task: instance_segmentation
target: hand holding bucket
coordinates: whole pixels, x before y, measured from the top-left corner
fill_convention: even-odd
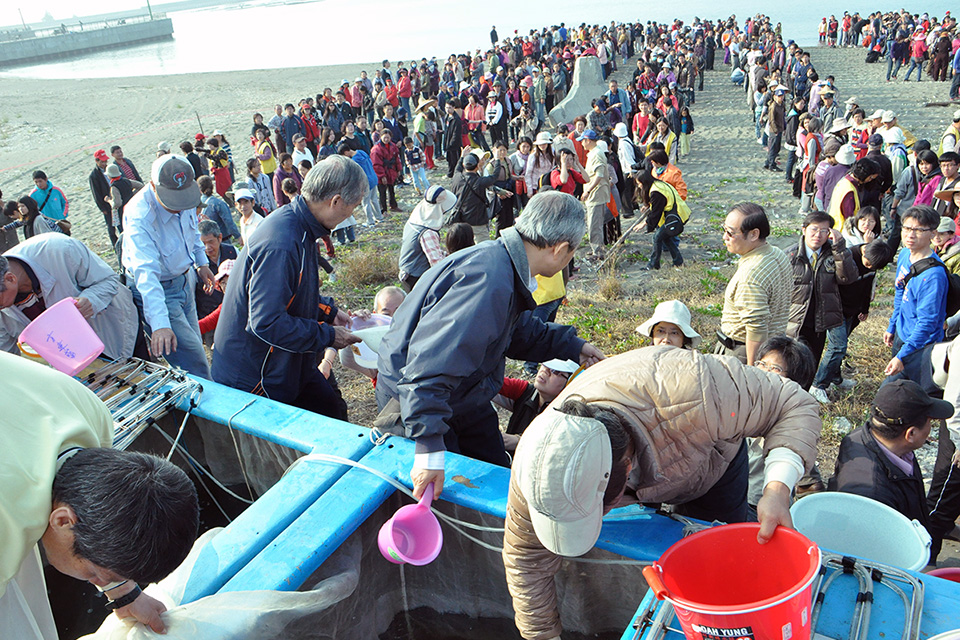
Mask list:
[[[422,566],[430,563],[439,555],[443,542],[443,536],[439,521],[430,509],[434,494],[434,486],[432,482],[427,486],[419,503],[402,507],[381,527],[378,537],[379,550],[386,559],[396,564],[408,564]]]

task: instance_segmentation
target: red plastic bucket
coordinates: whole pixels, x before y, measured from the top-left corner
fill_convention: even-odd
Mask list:
[[[715,527],[690,536],[672,545],[655,564],[644,569],[644,576],[657,598],[672,603],[687,639],[692,640],[809,640],[811,636],[810,619],[813,581],[820,570],[821,554],[816,544],[792,529],[779,527],[770,542],[761,546],[757,541],[758,523],[746,523]]]

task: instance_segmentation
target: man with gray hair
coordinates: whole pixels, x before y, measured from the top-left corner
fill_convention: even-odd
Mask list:
[[[369,190],[367,178],[360,166],[343,156],[331,156],[316,165],[306,176],[299,196],[267,217],[240,253],[225,294],[216,333],[212,372],[214,380],[222,384],[335,418],[346,419],[346,406],[340,395],[317,369],[318,359],[328,347],[339,349],[360,341],[347,328],[351,316],[336,307],[333,299],[319,294],[317,241],[350,216]]]
[[[554,358],[573,360],[589,366],[605,357],[596,347],[577,337],[575,328],[542,322],[530,313],[536,306],[531,293],[537,288],[535,276],[553,276],[568,264],[586,231],[584,206],[574,197],[556,190],[534,195],[513,228],[504,229],[496,241],[482,243],[453,254],[426,272],[397,311],[390,329],[380,344],[376,396],[381,413],[375,425],[384,431],[416,440],[416,452],[411,476],[418,498],[429,483],[434,483],[435,496],[441,493],[444,479],[444,452],[448,450],[503,466],[509,466],[492,401],[503,385],[505,358],[541,362]]]

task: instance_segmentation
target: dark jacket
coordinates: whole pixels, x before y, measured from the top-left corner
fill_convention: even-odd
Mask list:
[[[584,341],[577,337],[575,328],[542,322],[530,313],[536,306],[529,287],[530,274],[523,242],[515,228],[507,228],[498,239],[456,252],[426,272],[399,308],[379,349],[377,397],[381,409],[392,399],[399,399],[404,436],[416,439],[418,453],[443,450],[443,435],[449,430],[449,419],[476,412],[498,395],[504,380],[505,357],[528,361],[544,361],[551,358],[578,360]]]
[[[294,146],[293,141],[293,135],[298,134],[305,135],[306,129],[300,117],[296,115],[284,116],[281,122],[280,130],[285,142],[287,149],[293,150]]]
[[[784,131],[786,124],[785,126],[784,104],[778,103],[775,99],[770,101],[768,108],[768,121],[770,132],[771,134],[775,135]]]
[[[331,323],[339,311],[331,298],[319,295],[317,239],[330,234],[309,211],[303,198],[298,196],[293,202],[278,209],[265,219],[239,255],[226,290],[216,331],[212,371],[215,382],[287,403],[295,399],[306,385],[324,376],[318,372],[316,354],[333,343],[335,332]]]
[[[105,197],[110,195],[110,186],[105,175],[98,167],[94,167],[89,176],[89,185],[97,207],[102,213],[109,214],[111,211],[111,205],[104,200]]]
[[[456,114],[451,115],[447,115],[444,120],[444,128],[443,147],[447,152],[454,151],[459,151],[462,147],[462,119]]]
[[[784,141],[783,139],[784,144],[795,147],[797,143],[797,134],[801,112],[796,111],[796,109],[791,109],[785,120]]]
[[[464,170],[462,157],[456,167],[453,178],[452,187],[458,199],[457,204],[444,224],[452,224],[458,222],[463,222],[473,226],[480,226],[488,224],[489,220],[487,213],[488,199],[485,191],[496,184],[496,176],[482,176],[477,172],[469,172]]]
[[[139,182],[144,182],[140,175],[134,163],[128,158],[124,157],[123,160],[128,165],[131,170],[133,174],[133,179]],[[121,166],[121,174],[125,177],[127,176],[123,171]],[[120,166],[114,159],[113,164]]]
[[[863,314],[867,314],[872,300],[876,271],[868,269],[862,264],[862,250],[867,245],[857,245],[850,250],[856,270],[856,278],[852,283],[840,285],[839,290],[843,306],[843,314],[846,319]]]
[[[879,211],[881,208],[881,202],[883,194],[887,192],[894,183],[894,178],[892,172],[892,164],[889,158],[878,150],[871,150],[865,156],[877,162],[880,168],[880,172],[878,177],[860,189],[860,202],[861,208],[865,206],[875,206]]]
[[[821,249],[815,272],[808,261],[803,237],[801,237],[798,247],[788,254],[793,269],[794,284],[787,330],[787,335],[796,338],[807,319],[807,315],[811,304],[815,305],[812,310],[815,332],[822,332],[840,325],[843,321],[843,308],[839,290],[839,284],[849,284],[857,279],[858,273],[851,254],[842,237],[834,244],[827,240]]]
[[[835,474],[829,481],[827,490],[845,492],[860,495],[880,502],[898,511],[910,519],[916,519],[925,527],[929,527],[926,496],[921,470],[915,458],[913,465],[913,476],[908,476],[888,459],[873,435],[869,424],[865,424],[843,438],[839,449]]]

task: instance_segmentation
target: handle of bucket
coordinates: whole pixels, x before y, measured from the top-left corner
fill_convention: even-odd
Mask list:
[[[37,360],[42,358],[39,354],[32,350],[29,351],[24,348],[24,343],[18,341],[17,346],[20,351],[24,356],[33,360]]]
[[[425,487],[424,492],[418,504],[424,508],[429,509],[431,505],[434,498],[434,483],[432,482]]]
[[[643,568],[642,573],[648,585],[658,600],[664,600],[668,594],[668,592],[662,580],[662,570],[660,566],[655,563],[651,565]]]

